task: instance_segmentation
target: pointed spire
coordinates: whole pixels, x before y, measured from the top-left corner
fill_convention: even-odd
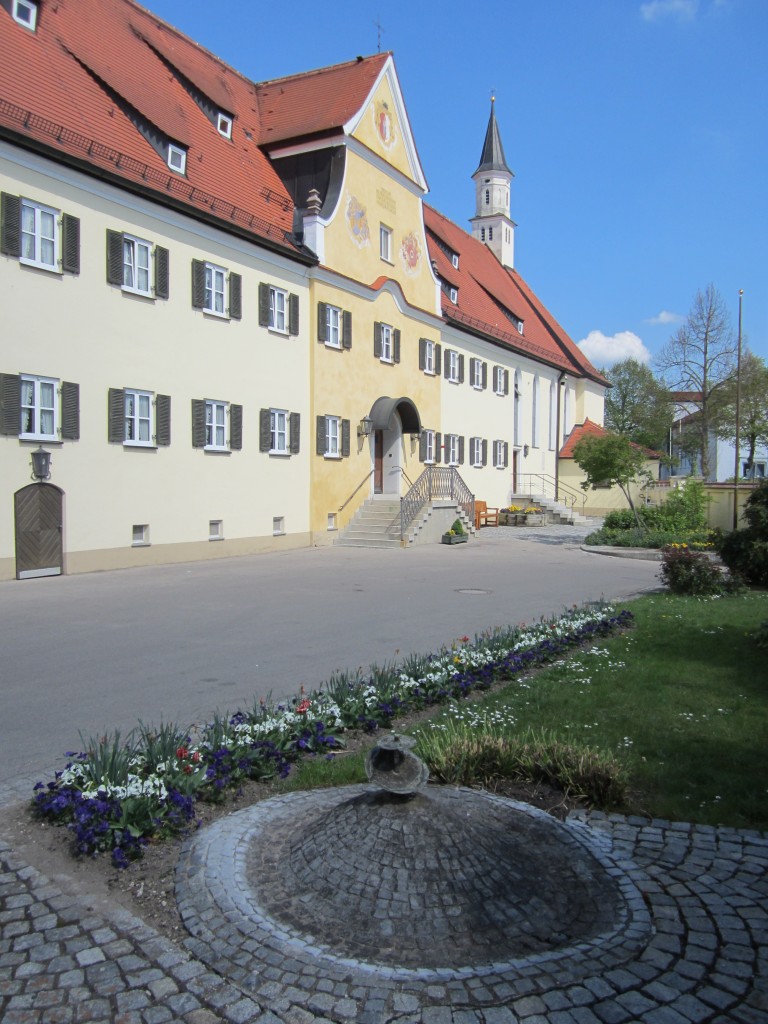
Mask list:
[[[498,170],[513,174],[506,161],[497,122],[495,116],[495,96],[492,95],[490,115],[479,166],[475,173],[494,170]]]

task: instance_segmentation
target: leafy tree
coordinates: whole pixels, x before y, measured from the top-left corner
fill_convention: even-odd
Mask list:
[[[623,493],[634,515],[637,527],[642,530],[642,525],[633,501],[631,490],[633,484],[642,484],[651,480],[651,473],[646,469],[647,453],[624,436],[613,433],[607,433],[603,435],[592,435],[585,437],[576,444],[573,453],[575,462],[585,474],[585,479],[580,486],[585,490],[608,486],[618,486]]]
[[[739,422],[740,446],[748,446],[747,469],[745,475],[749,477],[754,464],[756,448],[760,445],[768,445],[768,367],[764,360],[747,351],[742,357],[740,377],[739,400]],[[736,381],[734,376],[729,382],[723,393],[723,405],[718,424],[718,437],[735,445],[736,439]]]
[[[626,436],[637,444],[657,450],[665,450],[673,414],[667,390],[648,366],[630,358],[616,364],[609,370],[602,371],[612,384],[605,397],[605,424],[611,430]]]
[[[722,406],[722,393],[735,369],[737,344],[724,301],[714,286],[709,284],[703,293],[699,290],[685,322],[667,343],[657,358],[657,365],[670,390],[694,392],[696,412],[688,429],[688,451],[701,456],[703,478],[710,479],[712,469],[709,457],[709,441],[711,433],[716,430]]]

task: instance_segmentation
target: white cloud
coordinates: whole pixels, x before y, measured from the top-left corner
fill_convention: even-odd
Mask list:
[[[698,12],[699,0],[649,0],[640,5],[640,12],[644,20],[651,22],[667,17],[674,17],[681,21],[691,21]]]
[[[670,325],[682,322],[684,318],[682,315],[674,313],[670,311],[662,310],[659,314],[653,317],[646,319],[645,322],[652,325]]]
[[[648,364],[651,359],[651,354],[639,336],[630,331],[619,332],[612,336],[606,336],[600,331],[595,330],[589,332],[586,338],[578,342],[578,346],[594,366],[606,368],[624,360],[631,358],[641,363]]]

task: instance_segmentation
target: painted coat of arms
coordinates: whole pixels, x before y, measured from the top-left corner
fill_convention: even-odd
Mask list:
[[[348,229],[353,239],[359,248],[363,248],[369,244],[370,240],[370,231],[368,222],[366,209],[355,196],[349,195],[346,207],[346,221]]]
[[[395,139],[395,124],[393,114],[387,102],[382,100],[377,100],[374,104],[374,121],[377,132],[385,148],[389,149],[394,145]]]
[[[419,239],[415,233],[412,231],[404,236],[400,249],[400,256],[404,270],[407,274],[412,275],[418,272],[422,254]]]

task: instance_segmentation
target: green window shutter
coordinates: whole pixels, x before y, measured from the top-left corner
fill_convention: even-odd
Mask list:
[[[318,302],[317,337],[318,342],[325,343],[327,339],[327,313],[328,305],[324,302]]]
[[[326,420],[325,416],[316,416],[316,454],[323,456],[326,450]]]
[[[464,463],[465,451],[465,439],[463,435],[458,437],[458,446],[459,450],[458,457],[458,461],[460,465]]]
[[[0,374],[0,434],[7,436],[18,436],[21,431],[21,380],[19,375],[7,374]]]
[[[346,458],[350,456],[350,419],[341,419],[341,453],[342,457]]]
[[[503,462],[504,468],[507,468],[509,464],[509,443],[504,441],[504,460]]]
[[[125,439],[125,398],[123,389],[110,388],[108,392],[108,439],[110,443],[123,443]]]
[[[504,395],[509,395],[509,372],[506,368],[503,371],[503,391]]]
[[[426,432],[422,431],[419,438],[419,459],[422,463],[425,461],[427,449],[427,439]]]
[[[488,366],[487,362],[482,362],[482,388],[485,390],[487,387],[488,370]]]
[[[484,467],[487,466],[488,458],[488,443],[487,439],[483,439],[482,444],[482,464]]]
[[[160,246],[156,246],[154,252],[155,261],[154,264],[154,287],[156,299],[169,299],[169,250]]]
[[[298,336],[299,332],[299,296],[294,293],[289,293],[289,334],[292,336]]]
[[[242,419],[243,409],[242,405],[236,404],[230,404],[230,448],[238,451],[242,449]]]
[[[440,377],[441,371],[441,345],[436,343],[435,348],[435,374]]]
[[[229,316],[233,319],[239,320],[242,319],[242,276],[235,273],[230,273],[229,278]]]
[[[192,417],[192,446],[195,448],[204,448],[206,440],[206,427],[205,422],[206,404],[204,400],[200,400],[192,399],[191,405]]]
[[[444,361],[443,376],[444,374],[445,379],[448,379],[450,375],[450,350],[446,350],[446,357]]]
[[[123,233],[107,229],[106,236],[106,275],[108,284],[122,286],[123,282]]]
[[[265,283],[260,283],[258,292],[259,294],[259,326],[269,327],[269,285]]]
[[[291,454],[299,454],[300,450],[300,414],[296,412],[291,412],[289,418],[289,424],[290,434],[289,449]]]
[[[205,304],[205,264],[203,261],[192,259],[192,306],[196,309],[203,309]]]
[[[459,382],[462,383],[464,382],[464,355],[460,353],[459,358]]]
[[[80,436],[79,384],[63,381],[61,385],[61,438],[68,440],[79,440]]]
[[[442,436],[440,432],[435,432],[435,463],[441,463],[442,459]]]
[[[80,271],[80,218],[65,213],[62,217],[62,268],[64,272],[78,275]]]
[[[381,322],[374,322],[374,358],[380,358],[382,349],[381,340]]]
[[[419,369],[424,371],[426,364],[426,350],[427,340],[424,338],[419,338]]]
[[[352,315],[350,311],[344,310],[342,313],[342,347],[347,350],[350,350],[352,346]]]
[[[157,446],[161,447],[169,446],[171,442],[171,400],[170,396],[162,394],[157,394],[155,401],[155,442]]]
[[[21,257],[21,201],[19,196],[14,195],[3,192],[0,198],[0,250],[5,254],[15,257]]]
[[[400,357],[401,333],[399,329],[395,329],[393,333],[393,358],[395,363],[400,363]]]
[[[271,413],[269,408],[261,408],[259,415],[259,448],[260,452],[269,452],[271,448]]]

